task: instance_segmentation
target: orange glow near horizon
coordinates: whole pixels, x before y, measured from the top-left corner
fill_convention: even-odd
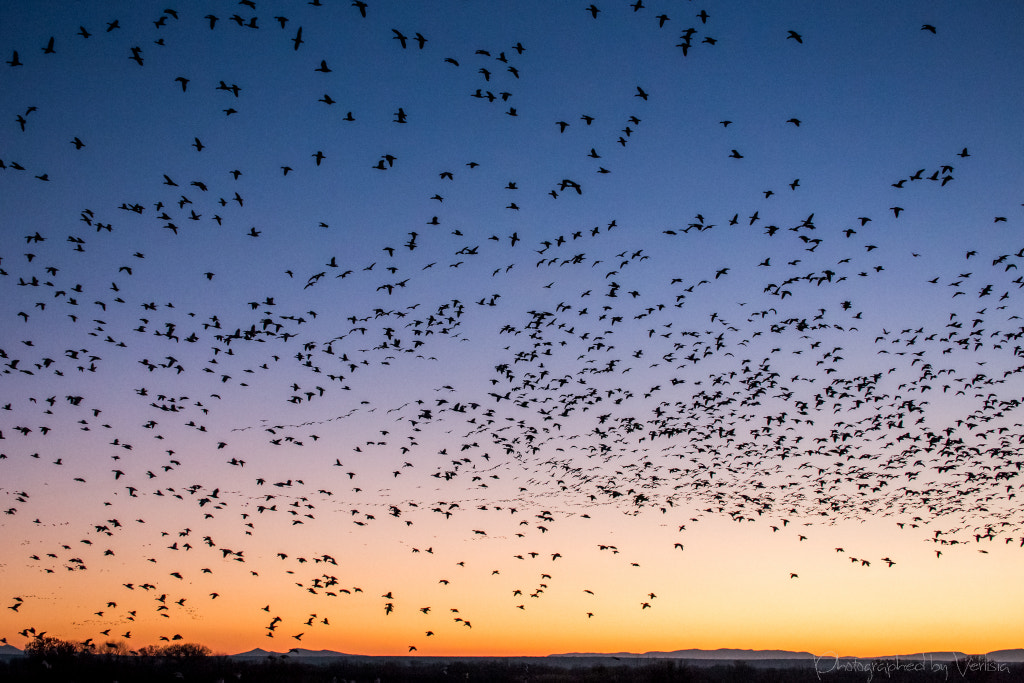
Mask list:
[[[609,537],[615,551],[573,546],[572,529],[531,536],[520,544],[539,555],[512,560],[504,541],[476,540],[471,562],[458,566],[460,551],[440,548],[410,554],[405,567],[385,566],[370,542],[356,555],[336,554],[337,566],[308,562],[296,565],[295,581],[325,573],[341,578],[336,596],[314,595],[297,586],[275,585],[250,574],[242,562],[214,563],[212,575],[195,574],[152,590],[119,588],[111,598],[86,571],[52,575],[44,583],[27,573],[8,590],[32,601],[33,608],[0,616],[0,629],[9,633],[31,624],[61,638],[84,639],[111,625],[111,615],[136,612],[132,622],[122,622],[106,638],[117,641],[130,630],[129,648],[153,643],[180,630],[187,641],[204,643],[218,653],[232,654],[256,648],[281,652],[295,647],[367,655],[407,655],[412,645],[420,656],[538,656],[574,652],[644,652],[736,647],[872,656],[955,650],[976,654],[1015,647],[1024,635],[1016,615],[1024,590],[1015,587],[1016,563],[1013,549],[993,547],[986,555],[972,550],[935,558],[927,547],[901,555],[892,568],[877,560],[897,535],[884,522],[851,524],[852,529],[812,528],[781,532],[709,519],[681,533],[662,525],[652,533],[647,520],[637,520],[637,538]],[[61,627],[64,615],[93,609],[106,614]],[[170,604],[175,628],[164,627],[156,608]],[[769,547],[780,542],[790,546],[784,557],[767,555]],[[601,510],[588,519],[577,519],[572,525],[601,524]],[[847,559],[858,554],[875,559],[868,568]],[[264,636],[273,617],[282,617],[273,637]],[[843,554],[830,547],[833,538],[844,538]],[[684,539],[684,551],[671,546],[674,538]],[[383,611],[388,601],[396,607],[389,615]],[[124,577],[143,567],[126,567]],[[182,607],[173,602],[188,595]]]

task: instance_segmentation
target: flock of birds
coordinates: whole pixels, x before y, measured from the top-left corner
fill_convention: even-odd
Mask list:
[[[242,618],[297,646],[309,631],[339,622],[336,601],[368,593],[384,618],[404,609],[473,629],[468,607],[423,606],[365,575],[357,587],[345,577],[346,558],[370,537],[392,539],[388,557],[403,564],[444,552],[469,552],[450,569],[497,575],[507,568],[474,563],[473,549],[503,547],[507,563],[534,563],[536,582],[510,591],[508,609],[525,610],[556,583],[566,551],[545,549],[544,534],[613,509],[634,524],[667,524],[679,530],[670,551],[687,554],[687,535],[709,516],[763,526],[799,542],[831,523],[884,516],[932,546],[933,555],[1024,543],[1017,493],[1021,467],[1024,329],[1016,307],[1024,281],[1024,244],[976,243],[953,267],[914,284],[941,314],[909,325],[877,314],[858,294],[921,256],[887,247],[886,231],[914,220],[910,209],[879,204],[869,215],[789,221],[772,209],[775,194],[800,192],[801,178],[754,190],[746,207],[697,211],[677,225],[646,226],[627,214],[541,232],[524,217],[543,201],[586,203],[648,124],[644,106],[661,93],[630,83],[621,90],[632,102],[612,124],[580,111],[549,122],[550,131],[581,140],[591,176],[560,174],[542,189],[518,177],[482,192],[508,228],[467,227],[458,218],[461,187],[500,162],[473,161],[434,168],[421,220],[407,228],[359,238],[370,247],[353,256],[334,232],[338,211],[297,231],[319,230],[317,259],[289,256],[251,209],[262,189],[246,180],[267,170],[205,161],[217,143],[191,134],[192,176],[151,164],[122,200],[76,208],[63,224],[5,224],[0,259],[0,388],[0,486],[6,542],[0,576],[28,573],[54,590],[68,573],[103,573],[111,593],[88,614],[92,644],[132,638],[133,622],[170,620],[160,639],[179,641],[202,604],[242,589],[229,582],[202,594],[206,574],[283,579],[324,606],[293,624],[262,603]],[[7,69],[32,71],[41,82],[74,40],[147,71],[188,31],[216,41],[225,32],[258,32],[296,54],[292,67],[324,77],[323,92],[302,106],[344,111],[330,126],[356,126],[365,116],[326,80],[341,66],[316,54],[311,28],[326,0],[309,2],[300,19],[265,11],[263,1],[244,0],[217,14],[182,8],[157,11],[149,28],[112,18],[104,24],[58,27],[38,45],[8,46]],[[535,47],[526,40],[439,56],[433,35],[375,22],[373,3],[355,1],[345,21],[435,61],[436,68],[474,74],[465,94],[489,107],[482,116],[524,117],[513,91],[532,74],[519,62]],[[96,144],[31,102],[32,92],[6,91],[3,138],[62,136],[59,156],[0,154],[2,194],[59,197],[75,164]],[[159,265],[205,231],[234,236],[226,261],[258,255],[267,265],[251,296],[227,275],[191,262]],[[194,70],[150,87],[209,104],[229,124],[260,108],[246,99],[250,86]],[[947,157],[879,184],[916,197],[951,191],[975,161],[963,141],[951,141]],[[669,47],[688,59],[698,49],[718,49],[713,13],[685,10],[647,18],[656,36],[681,28]],[[765,251],[755,260],[682,262],[683,253],[739,235]],[[273,167],[275,187],[339,161],[326,144]],[[398,172],[407,158],[398,144],[352,170],[377,180]],[[901,561],[837,547],[836,555],[870,571],[885,571]],[[594,549],[609,561],[631,565],[630,549],[593,529]],[[419,111],[403,103],[386,122],[396,130],[417,126]],[[29,620],[33,598],[9,595],[5,610]],[[580,21],[607,21],[607,7],[579,7]],[[24,623],[19,634],[29,640],[61,627]],[[637,590],[637,610],[657,607],[656,593]],[[778,41],[799,50],[806,37],[791,29]],[[725,147],[722,156],[746,164],[751,153]],[[1020,212],[985,219],[1020,224]],[[408,651],[442,630],[433,624]],[[801,118],[776,123],[798,134]],[[628,6],[639,17],[650,10],[639,0]],[[132,30],[126,47],[107,39]]]

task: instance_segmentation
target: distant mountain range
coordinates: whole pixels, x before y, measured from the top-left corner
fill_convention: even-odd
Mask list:
[[[1007,649],[995,651],[987,653],[986,657],[992,661],[1007,662],[1024,662],[1024,649],[1018,649]]]
[[[249,651],[230,656],[236,658],[282,657],[286,656],[290,658],[329,657],[366,657],[363,655],[357,655],[328,650],[312,650],[301,648],[296,648],[292,649],[287,652],[273,652],[264,650],[260,647]]]
[[[653,651],[642,653],[619,652],[615,653],[570,653],[547,655],[551,657],[588,657],[651,658],[710,659],[732,660],[797,659],[811,659],[815,656],[808,652],[799,652],[780,650],[753,650],[724,648],[713,650],[691,649],[667,652],[659,651]]]
[[[780,650],[757,650],[724,648],[714,650],[692,649],[669,651],[653,651],[642,653],[621,652],[615,653],[570,653],[552,654],[537,659],[580,658],[655,659],[681,659],[730,662],[739,661],[773,661],[786,660],[796,662],[816,659],[816,655],[809,652]],[[1024,662],[1024,649],[1007,649],[987,653],[970,655],[966,653],[949,651],[877,656],[873,657],[840,657],[845,660],[862,659],[926,659],[930,661],[952,661],[969,657],[986,657],[989,661],[1013,663]],[[238,658],[286,656],[290,658],[367,657],[328,650],[309,650],[300,648],[281,653],[271,652],[259,648],[232,656]],[[817,655],[818,658],[827,659],[836,655]],[[487,657],[468,657],[465,659],[491,659]],[[511,657],[511,659],[535,659],[530,657]],[[424,656],[415,656],[416,660],[428,658]],[[457,657],[446,657],[446,659],[460,659]],[[494,659],[505,659],[499,656]]]
[[[569,653],[549,655],[549,657],[562,658],[584,657],[589,658],[599,657],[656,659],[661,658],[707,660],[741,661],[750,660],[804,660],[818,658],[835,658],[835,654],[823,655],[815,655],[811,653],[780,650],[753,650],[724,648],[713,650],[689,649],[666,652],[654,651],[643,653]],[[1024,649],[1005,649],[982,654],[969,655],[965,653],[948,651],[866,657],[856,657],[842,656],[841,659],[892,659],[896,658],[909,660],[918,659],[926,659],[932,661],[952,661],[956,659],[964,659],[969,656],[986,658],[990,661],[1011,663],[1024,662]]]
[[[815,659],[816,655],[808,652],[777,650],[723,649],[712,650],[692,649],[669,651],[653,651],[642,653],[619,652],[615,653],[571,653],[553,654],[543,658],[517,657],[468,657],[463,659],[605,659],[609,658],[623,660],[654,659],[677,659],[698,660],[708,663],[717,661],[730,662],[781,661],[796,662]],[[1024,663],[1024,648],[992,651],[984,654],[969,655],[962,652],[934,652],[866,657],[840,657],[844,660],[856,660],[887,659],[943,661],[963,660],[969,656],[984,657],[991,662]],[[351,658],[369,659],[373,657],[326,650],[313,650],[298,648],[285,652],[273,652],[258,648],[245,652],[231,655],[232,658],[254,659],[276,657],[301,658]],[[23,656],[23,651],[13,646],[0,644],[0,657]],[[817,655],[821,659],[833,659],[835,655]],[[452,660],[462,659],[458,657],[445,657]],[[415,657],[415,659],[430,659],[430,657]]]

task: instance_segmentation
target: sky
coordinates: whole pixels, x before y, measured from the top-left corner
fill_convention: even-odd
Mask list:
[[[226,653],[301,647],[371,655],[507,655],[738,648],[870,656],[951,650],[979,653],[1022,646],[1024,518],[1021,514],[1024,226],[1024,78],[1020,4],[616,1],[248,2],[6,2],[0,14],[0,421],[0,638],[21,648],[39,634],[137,647],[183,639]]]

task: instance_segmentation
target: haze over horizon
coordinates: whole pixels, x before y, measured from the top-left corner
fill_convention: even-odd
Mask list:
[[[0,639],[22,649],[36,634],[137,646],[185,639],[224,652],[310,648],[363,654],[465,656],[735,648],[872,656],[902,652],[986,652],[1022,646],[1024,518],[1021,511],[1024,242],[1024,79],[1023,6],[1012,3],[698,3],[673,0],[571,2],[210,0],[185,7],[152,2],[66,3],[48,0],[0,6],[0,536]]]

